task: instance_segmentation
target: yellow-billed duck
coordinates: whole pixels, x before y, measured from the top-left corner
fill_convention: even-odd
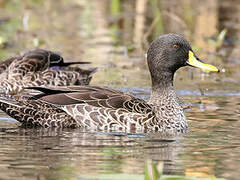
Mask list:
[[[42,92],[37,95],[29,98],[24,97],[18,98],[14,98],[8,101],[1,99],[0,108],[9,115],[25,125],[30,126],[55,127],[82,127],[90,129],[105,131],[144,132],[157,131],[169,135],[174,135],[188,132],[188,127],[183,109],[173,88],[173,81],[174,73],[180,68],[188,65],[211,71],[219,71],[216,67],[201,62],[194,53],[188,41],[182,36],[174,34],[168,34],[162,35],[157,39],[151,43],[147,53],[147,60],[152,81],[152,92],[149,101],[137,98],[130,94],[115,90],[103,87],[91,86],[74,86],[50,88],[34,87],[28,87]]]

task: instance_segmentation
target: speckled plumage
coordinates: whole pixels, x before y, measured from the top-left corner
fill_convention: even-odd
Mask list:
[[[83,64],[89,62],[75,62],[65,63],[62,57],[58,54],[51,51],[44,50],[40,49],[35,49],[37,50],[30,51],[21,56],[12,57],[0,63],[0,87],[3,92],[12,94],[16,94],[22,91],[23,87],[30,86],[58,86],[81,85],[88,85],[91,79],[92,74],[96,71],[96,68],[85,70],[78,67],[68,67],[68,65],[75,64]],[[56,66],[58,70],[50,69]]]
[[[188,55],[188,51],[192,51],[189,43],[181,36],[173,34],[170,34],[161,36],[155,41],[150,46],[147,59],[152,80],[152,93],[149,101],[142,100],[130,94],[103,87],[91,86],[75,86],[48,88],[36,87],[30,88],[42,92],[30,98],[17,98],[13,97],[10,102],[0,98],[0,108],[8,114],[23,124],[32,126],[55,127],[85,127],[83,128],[105,131],[144,132],[157,131],[167,135],[175,135],[188,132],[188,127],[184,113],[173,87],[173,77],[176,70],[187,65]]]
[[[1,99],[0,108],[15,119],[27,126],[60,127],[83,127],[94,130],[109,131],[139,132],[159,131],[165,134],[177,134],[187,132],[187,125],[185,121],[185,117],[181,107],[174,99],[175,93],[171,93],[163,97],[161,106],[154,106],[146,101],[135,97],[133,95],[110,89],[101,87],[89,86],[73,86],[71,87],[51,88],[51,90],[47,89],[37,89],[46,92],[31,98],[25,97],[12,97],[14,103],[7,103]]]

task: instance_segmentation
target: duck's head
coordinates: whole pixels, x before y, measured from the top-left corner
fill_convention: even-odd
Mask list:
[[[186,66],[191,66],[199,68],[203,70],[209,71],[213,71],[218,72],[219,70],[215,67],[212,65],[206,64],[201,61],[194,53],[191,47],[189,42],[183,37],[179,35],[175,34],[168,34],[164,35],[161,35],[159,38],[152,42],[148,50],[147,55],[147,59],[150,71],[152,78],[153,81],[163,80],[164,78],[169,81],[172,81],[174,73],[180,68]],[[167,78],[172,78],[170,79]]]

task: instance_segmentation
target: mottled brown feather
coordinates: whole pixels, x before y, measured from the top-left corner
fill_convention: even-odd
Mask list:
[[[90,86],[71,86],[69,87],[64,87],[56,88],[58,87],[48,88],[39,88],[43,92],[48,92],[40,96],[42,97],[35,96],[36,99],[58,106],[59,105],[64,106],[62,105],[81,104],[88,104],[92,106],[109,108],[113,109],[117,109],[121,108],[131,112],[145,113],[147,110],[151,110],[151,106],[145,101],[137,98],[129,94],[124,93],[120,91],[102,87]],[[136,103],[139,106],[144,108],[135,108]]]
[[[88,62],[69,62],[65,63],[63,57],[58,54],[51,51],[44,50],[40,49],[35,49],[37,50],[30,51],[20,56],[13,57],[6,60],[1,63],[0,66],[1,75],[0,86],[1,86],[0,91],[12,94],[16,94],[22,91],[24,86],[58,86],[81,85],[88,85],[92,78],[92,74],[96,72],[97,68],[94,68],[85,70],[78,67],[67,67],[72,64],[77,64],[90,63]],[[52,66],[58,69],[52,69]]]

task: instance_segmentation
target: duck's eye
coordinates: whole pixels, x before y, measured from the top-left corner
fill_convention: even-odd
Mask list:
[[[178,49],[179,47],[179,45],[175,44],[172,46],[174,49]]]

